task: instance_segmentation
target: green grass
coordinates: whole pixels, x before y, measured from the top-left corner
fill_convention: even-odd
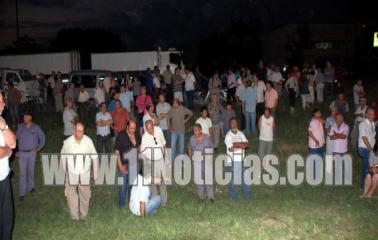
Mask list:
[[[88,223],[73,224],[69,215],[63,187],[46,187],[42,185],[42,169],[40,159],[37,160],[36,171],[37,184],[35,193],[27,195],[23,202],[18,201],[18,163],[13,161],[14,178],[13,183],[16,215],[15,220],[14,239],[376,239],[378,203],[377,196],[370,200],[359,200],[359,187],[360,160],[355,153],[355,149],[350,146],[350,151],[353,155],[354,175],[354,186],[346,187],[309,186],[289,187],[277,186],[273,187],[263,186],[253,186],[253,202],[248,204],[239,195],[239,204],[231,204],[228,198],[227,187],[216,186],[216,203],[200,203],[196,199],[194,186],[183,187],[173,186],[168,188],[169,194],[168,207],[158,210],[157,214],[144,220],[132,215],[128,209],[120,210],[118,206],[118,188],[114,186],[107,187],[97,186],[92,188],[92,196]],[[307,138],[306,131],[311,112],[299,110],[291,116],[286,98],[280,104],[277,118],[278,130],[278,138],[274,146],[274,151],[280,158],[281,169],[285,169],[285,159],[293,153],[307,154]],[[43,152],[59,152],[62,145],[62,130],[61,116],[54,113],[48,113],[35,119],[46,132],[48,142]],[[257,153],[257,135],[250,138],[251,146],[247,152]],[[224,144],[220,144],[219,153],[225,153]],[[94,136],[94,127],[88,129],[89,136]],[[346,119],[352,128],[351,116]],[[322,108],[326,115],[326,104]],[[186,137],[190,136],[189,128]],[[300,102],[296,102],[298,110]]]

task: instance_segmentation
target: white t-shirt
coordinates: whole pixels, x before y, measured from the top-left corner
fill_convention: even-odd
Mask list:
[[[78,95],[78,102],[81,103],[87,102],[89,99],[89,95],[87,91],[85,89],[84,92],[82,92],[80,91]]]
[[[185,90],[188,91],[194,90],[194,85],[195,81],[196,81],[193,73],[188,73],[185,77]]]
[[[171,107],[169,103],[165,102],[166,103],[158,103],[156,107],[156,115],[159,116],[159,114],[163,113],[167,114],[170,111]],[[159,120],[159,125],[162,130],[168,130],[168,126],[167,117],[166,118]]]
[[[259,79],[257,86],[255,86],[257,93],[257,101],[258,103],[262,103],[266,100],[264,98],[264,93],[266,89],[266,86],[264,82],[260,80]]]
[[[364,90],[363,86],[358,86],[360,85],[355,84],[353,88],[353,94],[354,102],[356,105],[359,104],[359,100],[360,96],[361,93],[365,91]]]
[[[98,104],[100,104],[104,102],[105,102],[105,91],[103,89],[99,88],[97,88],[95,92],[95,94],[94,98],[97,100]]]
[[[212,123],[211,119],[207,117],[208,118],[204,119],[201,117],[197,119],[195,123],[198,124],[200,124],[202,129],[202,133],[207,134],[209,137],[210,135],[210,128],[212,127]]]
[[[364,121],[360,123],[359,128],[358,147],[365,148],[367,148],[362,138],[363,136],[367,137],[369,143],[372,148],[375,144],[375,134],[376,134],[375,130],[375,126],[374,122],[371,122],[367,119],[364,120]]]
[[[232,152],[228,149],[230,148],[234,145],[232,144],[238,142],[238,143],[243,142],[248,142],[248,141],[243,132],[237,130],[237,133],[235,134],[230,130],[227,134],[225,138],[225,144],[227,149],[227,153],[230,157],[228,160],[229,164],[232,161],[236,161],[240,162],[244,160],[244,149],[234,149],[234,151]]]
[[[153,84],[155,88],[160,88],[161,87],[160,80],[158,77],[154,76],[153,79]]]
[[[106,121],[111,120],[112,118],[111,114],[108,112],[102,113],[104,112],[98,112],[96,115],[96,122],[101,120]],[[104,136],[106,136],[110,134],[110,126],[106,126],[100,127],[101,126],[96,126],[97,131],[97,135]]]
[[[7,156],[0,159],[0,181],[4,180],[8,175],[10,171],[9,162],[9,157]],[[0,147],[5,147],[5,141],[4,136],[1,130],[0,133]]]
[[[355,121],[359,123],[364,121],[366,118],[367,107],[368,108],[366,105],[363,109],[359,106],[358,106],[355,112],[355,114],[364,114],[363,118],[362,116],[357,116],[355,119]]]
[[[146,207],[149,200],[150,193],[149,186],[147,185],[142,185],[145,184],[143,177],[139,174],[133,183],[133,186],[131,191],[129,207],[130,211],[135,215],[140,216],[140,202],[144,202]]]
[[[266,118],[263,114],[261,117],[261,126],[259,140],[266,141],[270,142],[273,141],[273,131],[274,119],[271,115],[269,118]]]

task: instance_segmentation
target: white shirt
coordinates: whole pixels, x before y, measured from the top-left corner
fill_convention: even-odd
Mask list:
[[[243,132],[237,130],[237,133],[235,134],[230,130],[227,134],[225,138],[225,144],[227,149],[227,153],[230,157],[228,160],[229,164],[232,161],[237,161],[239,162],[244,160],[244,149],[234,149],[234,151],[232,152],[228,149],[231,148],[233,145],[233,143],[248,142],[248,141]]]
[[[360,85],[355,84],[353,88],[353,94],[354,102],[356,105],[359,104],[359,100],[360,96],[361,93],[365,91],[364,90],[363,86],[358,86]]]
[[[105,102],[105,90],[101,89],[102,88],[97,88],[95,92],[95,94],[94,98],[97,100],[98,104],[100,104],[104,102]]]
[[[253,87],[256,89],[257,93],[257,102],[259,103],[263,103],[265,99],[264,98],[264,93],[266,89],[265,83],[263,81],[259,80],[257,84],[258,85]]]
[[[164,146],[166,143],[163,133],[160,127],[155,126],[154,129],[154,136],[149,134],[146,130],[144,134],[143,134],[141,142],[141,153],[147,158],[151,160],[159,160],[163,159],[164,155],[163,156]]]
[[[355,114],[363,114],[363,117],[359,116],[358,115],[355,119],[355,121],[359,123],[364,121],[366,119],[366,115],[367,109],[368,108],[367,105],[362,109],[359,105],[357,108],[355,112]]]
[[[374,122],[371,122],[367,119],[364,120],[364,121],[360,123],[359,128],[358,147],[365,148],[367,148],[362,138],[363,136],[367,137],[369,143],[372,148],[375,144],[375,134],[376,134],[375,130],[375,126]]]
[[[144,202],[146,207],[147,205],[149,200],[150,192],[149,187],[148,185],[144,185],[142,184],[146,184],[142,176],[140,175],[139,174],[133,183],[133,186],[131,191],[130,198],[129,208],[131,212],[135,215],[140,216],[140,202]]]
[[[81,103],[87,102],[89,99],[89,95],[87,91],[85,89],[84,92],[79,91],[78,98],[78,102]]]
[[[191,72],[187,74],[184,79],[185,79],[185,90],[188,91],[194,90],[194,85],[196,81],[193,72],[192,74]]]
[[[101,120],[106,121],[111,120],[112,118],[111,114],[108,112],[103,113],[101,111],[96,114],[96,122]],[[106,136],[110,134],[110,126],[105,126],[99,127],[101,126],[96,126],[97,131],[97,135],[104,136]]]
[[[10,157],[6,156],[0,159],[0,181],[4,180],[9,174],[10,170],[9,163],[9,158]],[[1,130],[0,132],[0,147],[5,147],[5,139],[3,134]]]
[[[72,109],[69,110],[67,107],[64,110],[63,114],[64,132],[63,134],[66,136],[69,136],[73,134],[74,126],[74,124],[70,121],[74,120],[75,116],[76,118],[77,116],[76,112]]]
[[[160,80],[158,77],[154,76],[153,79],[153,84],[155,88],[160,88],[161,87]]]
[[[274,119],[271,115],[269,118],[266,118],[263,114],[261,117],[261,126],[259,140],[266,141],[270,142],[273,141],[273,131]]]
[[[202,129],[202,133],[207,134],[209,137],[210,135],[210,128],[212,127],[212,123],[211,119],[207,117],[206,119],[205,119],[201,117],[197,119],[195,123],[198,124],[200,124]]]
[[[169,103],[164,102],[162,105],[162,103],[158,103],[156,107],[156,113],[158,117],[159,115],[159,114],[163,113],[167,114],[170,111],[171,107]],[[168,126],[167,117],[163,118],[164,119],[159,120],[159,125],[162,130],[168,130]]]
[[[89,181],[91,168],[92,160],[97,160],[98,158],[96,150],[94,145],[92,141],[88,136],[84,135],[79,144],[73,135],[64,141],[63,146],[61,150],[61,163],[64,170],[68,170],[70,173],[69,178],[70,176],[70,182],[72,177],[77,179],[80,174],[81,176],[80,180],[82,184],[86,182],[82,181]],[[73,178],[72,182],[76,182]]]
[[[277,83],[283,79],[282,74],[279,72],[272,72],[270,76],[269,75],[269,80],[273,82],[273,83]]]

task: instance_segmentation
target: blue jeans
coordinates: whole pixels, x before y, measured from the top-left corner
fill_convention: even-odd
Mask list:
[[[309,150],[310,155],[317,155],[321,157],[322,159],[323,157],[323,147],[318,147],[320,148],[308,148]],[[314,163],[313,167],[314,173],[313,171],[314,176],[316,176],[316,172],[320,172],[322,170],[315,167],[319,166],[314,164],[316,163]]]
[[[256,113],[254,112],[244,112],[245,117],[246,135],[249,135],[254,133],[256,129]]]
[[[167,144],[167,147],[169,147],[171,143],[171,139],[170,135],[171,135],[169,131],[170,130],[162,130],[163,132],[163,134]]]
[[[190,91],[186,91],[186,95],[187,107],[190,109],[194,108],[193,107],[193,99],[194,91],[192,90]]]
[[[158,195],[149,200],[146,207],[145,211],[146,215],[151,215],[155,214],[157,210],[161,205],[161,197],[162,196]]]
[[[184,152],[184,133],[173,132],[172,134],[171,132],[171,157],[172,163],[175,159],[176,155],[176,143],[178,143],[178,154],[183,154]]]
[[[244,178],[244,170],[243,162],[234,162],[233,160],[231,168],[232,174],[231,181],[229,187],[229,194],[231,201],[235,202],[237,201],[236,184],[240,185],[240,182],[242,186],[242,190],[245,200],[249,202],[252,198],[251,189],[250,191],[250,186],[245,183]]]
[[[360,189],[363,190],[364,188],[365,180],[367,173],[368,175],[369,161],[370,153],[368,149],[367,148],[363,148],[359,147],[358,149],[358,153],[362,159],[362,167],[361,176]]]
[[[131,184],[129,184],[128,174],[126,174],[120,173],[120,177],[124,178],[123,179],[123,184],[119,186],[119,206],[120,208],[124,208],[125,207],[126,199],[127,197],[128,201],[130,199],[131,189],[132,188]]]

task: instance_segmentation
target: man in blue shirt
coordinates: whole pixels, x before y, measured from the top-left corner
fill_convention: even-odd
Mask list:
[[[24,123],[19,125],[16,132],[16,137],[18,141],[19,153],[18,152],[19,160],[19,192],[20,200],[23,201],[26,191],[30,192],[34,192],[35,184],[34,174],[35,168],[35,162],[37,153],[44,147],[45,143],[45,135],[39,126],[32,121],[32,117],[31,113],[26,111],[24,114]]]
[[[244,112],[245,117],[246,133],[247,136],[255,132],[256,126],[256,113],[257,97],[257,93],[256,89],[252,87],[252,82],[248,80],[247,85],[249,87],[247,87],[242,96],[242,109]]]

